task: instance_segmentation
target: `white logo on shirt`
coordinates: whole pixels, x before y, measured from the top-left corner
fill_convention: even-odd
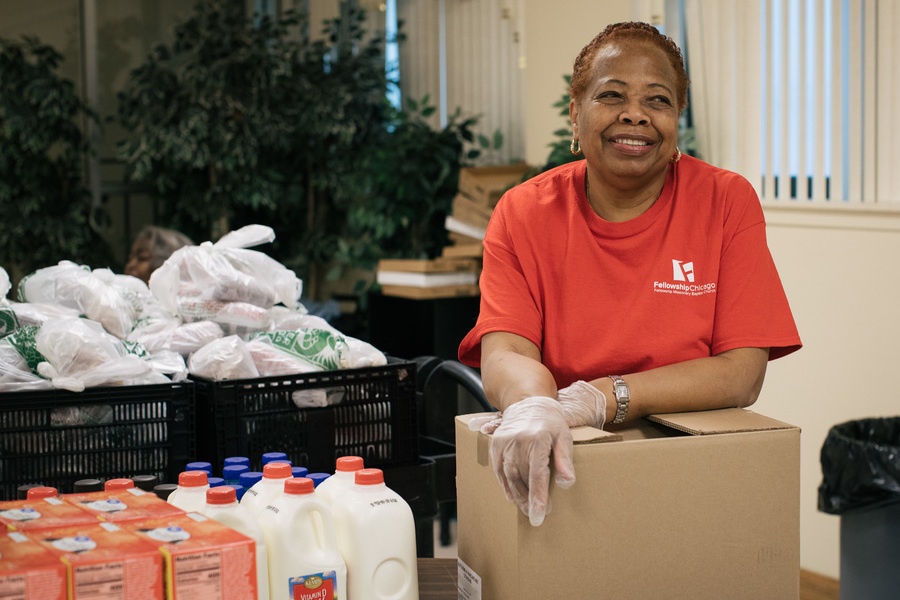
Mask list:
[[[653,284],[653,292],[691,296],[699,296],[716,292],[716,282],[704,283],[695,283],[695,273],[693,261],[683,261],[672,259],[672,282],[656,281]]]
[[[694,271],[693,262],[685,262],[672,259],[673,273],[673,281],[681,281],[694,282]]]

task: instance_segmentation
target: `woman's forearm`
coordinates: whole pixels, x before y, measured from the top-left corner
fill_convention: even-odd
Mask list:
[[[541,362],[540,351],[534,344],[519,336],[503,332],[493,332],[485,335],[482,340],[482,350],[481,373],[486,396],[489,402],[501,410],[518,401],[531,396],[544,396],[555,398],[557,393],[556,383],[551,373]]]
[[[611,373],[610,375],[622,375],[628,384],[631,396],[626,421],[653,414],[705,410],[733,407],[742,407],[752,405],[760,393],[768,359],[768,348],[740,348],[724,352],[716,356],[687,361],[632,374]],[[589,382],[607,396],[607,422],[611,422],[617,411],[613,383],[607,376]]]

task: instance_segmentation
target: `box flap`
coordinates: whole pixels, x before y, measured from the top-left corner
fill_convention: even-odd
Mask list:
[[[574,444],[587,444],[614,441],[619,441],[623,439],[622,434],[610,432],[591,427],[583,426],[571,429]],[[468,426],[469,421],[475,417],[492,416],[497,413],[476,413],[472,414],[458,415],[455,418]]]
[[[714,410],[651,415],[646,418],[652,421],[692,435],[705,435],[769,430],[790,429],[795,429],[795,426],[767,417],[746,409],[736,408]]]
[[[613,441],[619,441],[623,439],[622,434],[609,432],[591,427],[584,426],[572,428],[571,431],[573,438],[574,445],[606,442]]]

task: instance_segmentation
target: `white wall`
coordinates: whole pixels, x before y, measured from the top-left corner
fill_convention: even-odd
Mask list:
[[[525,138],[526,162],[536,165],[544,164],[549,153],[548,144],[555,140],[552,132],[567,125],[568,119],[558,115],[559,109],[552,107],[567,90],[562,76],[571,74],[574,61],[581,49],[608,24],[633,19],[631,5],[627,2],[608,0],[593,1],[585,0],[525,0],[524,36],[525,50],[525,110],[526,134]]]
[[[753,410],[801,426],[801,567],[836,579],[839,575],[839,517],[817,511],[817,489],[822,479],[819,452],[830,427],[843,421],[874,416],[900,414],[894,375],[896,360],[892,352],[900,336],[900,215],[836,211],[830,213],[767,209],[769,244],[789,298],[805,348],[794,354],[770,363],[764,389]],[[553,140],[553,131],[567,124],[552,106],[563,92],[562,74],[571,72],[572,62],[582,47],[608,23],[635,18],[638,4],[616,1],[559,0],[555,2],[526,0],[525,28],[526,60],[526,149],[528,162],[539,165],[547,158],[547,144]]]
[[[900,415],[896,381],[896,357],[892,354],[900,337],[900,321],[897,317],[900,294],[900,215],[864,215],[839,212],[825,215],[767,210],[769,244],[787,292],[805,348],[793,355],[771,363],[762,395],[754,408],[758,411],[801,426],[801,561],[804,568],[836,578],[839,574],[839,517],[817,511],[817,489],[822,480],[819,452],[830,427],[844,421],[863,418]]]

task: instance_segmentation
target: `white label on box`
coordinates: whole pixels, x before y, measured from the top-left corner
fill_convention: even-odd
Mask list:
[[[458,600],[481,600],[482,596],[482,589],[481,578],[458,557]]]
[[[27,541],[29,539],[25,535],[19,532],[10,532],[8,535],[10,539],[18,543]]]
[[[100,523],[100,526],[106,530],[110,532],[115,532],[120,530],[120,526],[119,528],[115,523],[109,522],[105,522],[105,521]]]
[[[52,498],[45,498],[44,501],[49,504],[54,505],[59,505],[63,504],[63,501],[58,498],[54,497],[50,497]]]

